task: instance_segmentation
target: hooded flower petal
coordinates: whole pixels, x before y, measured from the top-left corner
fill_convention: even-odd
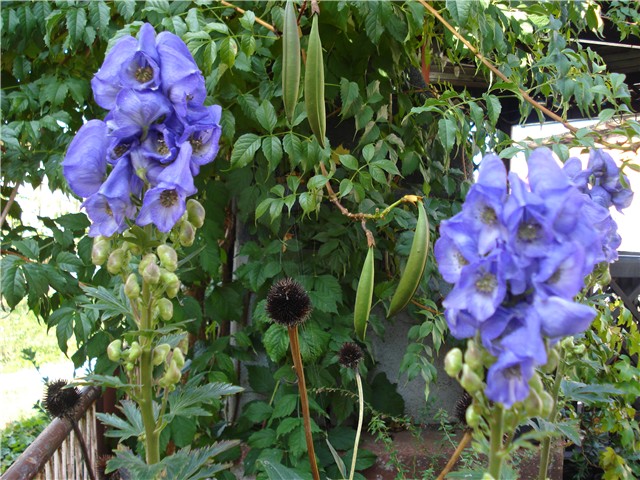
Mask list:
[[[156,88],[160,86],[160,76],[159,59],[155,44],[155,31],[149,23],[145,23],[141,28],[138,37],[137,48],[122,66],[119,75],[120,81],[123,88],[129,88],[137,90],[150,89]]]
[[[105,178],[107,163],[107,149],[108,141],[106,124],[99,120],[91,120],[82,126],[72,141],[62,164],[64,176],[67,180],[72,191],[80,197],[88,197],[98,191]]]
[[[157,187],[147,191],[144,197],[143,204],[140,210],[136,223],[141,226],[147,225],[153,223],[161,232],[165,233],[169,232],[182,216],[186,210],[186,198],[183,192],[177,188],[171,188]]]
[[[487,398],[495,402],[500,403],[506,408],[510,408],[514,403],[522,401],[526,399],[529,393],[529,381],[533,375],[534,371],[534,363],[532,358],[528,357],[521,357],[510,351],[505,351],[489,369],[487,376],[487,387],[485,391]]]
[[[125,63],[126,64],[136,50],[138,43],[134,37],[130,36],[125,36],[118,40],[106,56],[104,61],[101,67],[95,75],[91,82],[94,98],[97,104],[108,110],[114,109],[115,105],[116,97],[122,88],[120,81],[120,71]]]
[[[552,339],[557,339],[562,337],[574,335],[583,331],[588,327],[594,318],[596,313],[594,309],[585,305],[580,304],[555,296],[545,298],[537,297],[534,301],[532,311],[539,317],[543,334]]]
[[[116,102],[116,109],[112,112],[114,125],[118,128],[111,134],[119,138],[140,137],[144,138],[151,125],[164,119],[172,113],[172,109],[170,104],[164,95],[157,91],[136,91],[127,89],[120,92],[117,97]]]

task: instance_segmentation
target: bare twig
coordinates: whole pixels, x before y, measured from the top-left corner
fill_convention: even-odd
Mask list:
[[[464,450],[472,438],[471,431],[467,430],[461,440],[456,449],[450,458],[448,462],[442,471],[437,478],[437,480],[444,480],[446,476],[451,470],[454,466],[458,460],[461,454]]]
[[[259,24],[263,26],[277,35],[280,36],[280,32],[272,25],[268,23],[260,18],[256,16],[255,21]],[[230,3],[224,0],[220,0],[220,3],[223,5],[234,9],[241,14],[245,14],[245,10]]]
[[[4,223],[9,211],[15,200],[16,195],[19,187],[21,185],[21,181],[18,181],[12,190],[5,206],[0,216],[0,229],[4,224]]]
[[[413,299],[410,301],[419,308],[430,312],[436,315],[439,315],[443,313],[432,308],[422,304]]]

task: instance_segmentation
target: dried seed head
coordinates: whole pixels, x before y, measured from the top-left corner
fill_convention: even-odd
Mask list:
[[[301,285],[295,281],[289,278],[278,280],[271,288],[267,296],[267,300],[266,311],[270,318],[277,323],[286,327],[293,327],[302,323],[307,319],[312,310],[311,302],[307,293]]]
[[[346,368],[356,369],[359,363],[363,358],[363,352],[361,348],[355,343],[351,342],[345,342],[342,346],[339,352],[339,363]]]
[[[464,391],[462,395],[461,395],[456,403],[454,410],[454,415],[459,421],[465,425],[467,424],[466,418],[466,414],[467,408],[471,405],[472,401],[472,397],[468,392]]]
[[[68,383],[65,379],[48,382],[45,388],[45,394],[43,400],[44,407],[52,417],[63,417],[72,413],[80,398],[80,394],[77,388],[73,387],[66,388]]]

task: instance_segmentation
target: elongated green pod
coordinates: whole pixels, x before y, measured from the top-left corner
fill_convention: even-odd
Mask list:
[[[404,272],[402,274],[396,290],[392,298],[387,316],[390,317],[405,307],[411,299],[416,290],[423,275],[427,259],[429,244],[429,225],[427,215],[422,202],[417,202],[418,218],[414,237],[409,255]]]
[[[356,334],[360,340],[364,341],[366,330],[371,308],[374,285],[374,249],[372,245],[369,249],[363,265],[357,289],[354,313],[354,326]]]
[[[319,32],[318,23],[318,16],[314,14],[312,22],[312,27],[309,38],[307,53],[307,58],[305,72],[305,102],[308,120],[310,126],[320,145],[324,148],[324,142],[326,131],[326,118],[324,88],[324,68],[322,48]]]
[[[301,73],[300,40],[298,32],[298,28],[293,0],[288,0],[285,7],[284,16],[283,33],[282,37],[283,41],[282,82],[283,101],[286,115],[290,125],[293,121],[293,117],[298,98]]]

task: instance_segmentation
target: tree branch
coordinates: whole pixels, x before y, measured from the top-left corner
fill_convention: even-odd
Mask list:
[[[266,28],[271,31],[278,36],[282,35],[274,26],[268,23],[260,18],[256,16],[255,21]],[[238,13],[243,14],[245,13],[245,10],[230,3],[224,0],[220,0],[220,3],[225,6],[235,9]]]
[[[18,181],[12,190],[5,206],[0,215],[0,229],[4,224],[4,223],[9,211],[15,200],[19,186],[21,185],[21,181]]]

